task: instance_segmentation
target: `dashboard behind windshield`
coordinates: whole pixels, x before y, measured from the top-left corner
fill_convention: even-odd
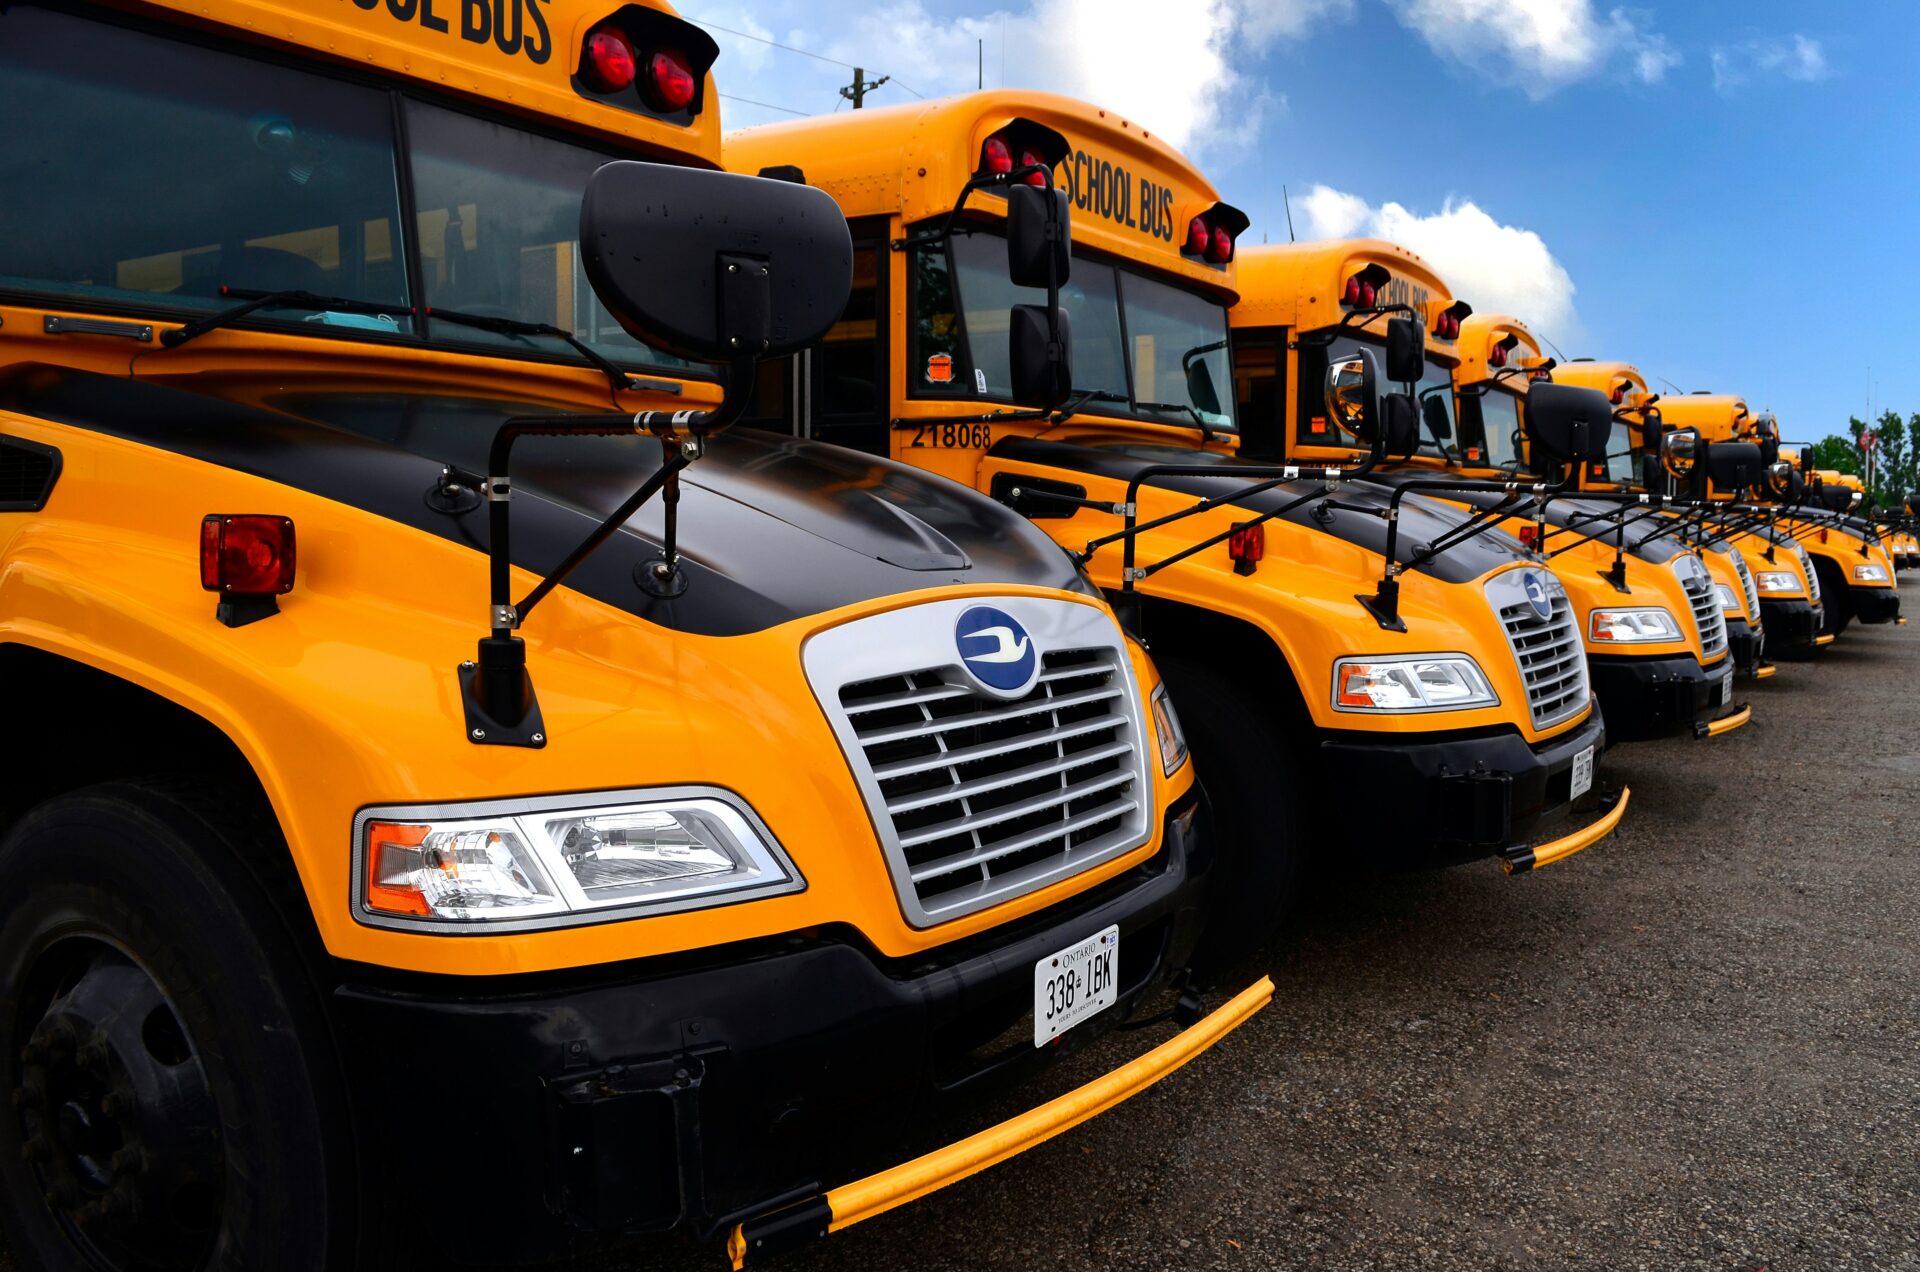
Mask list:
[[[1226,310],[1224,306],[1122,266],[1075,254],[1069,282],[1060,289],[1061,304],[1072,325],[1073,380],[1076,393],[1093,393],[1086,410],[1223,431],[1236,430]],[[918,395],[1008,399],[1011,395],[1007,334],[1013,304],[1045,304],[1044,290],[1014,287],[1008,278],[1005,239],[985,230],[954,235],[947,248],[920,249],[912,264],[911,390]]]

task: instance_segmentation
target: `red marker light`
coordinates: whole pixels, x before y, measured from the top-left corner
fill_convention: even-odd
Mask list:
[[[624,35],[616,30],[604,29],[590,33],[585,43],[581,76],[598,92],[607,93],[623,91],[634,83],[637,72],[637,60],[632,46]]]
[[[997,135],[988,138],[983,145],[981,171],[985,173],[1004,175],[1011,172],[1014,165],[1012,153],[1006,141]]]
[[[1540,538],[1538,526],[1530,524],[1518,527],[1518,537],[1529,550],[1538,551]]]
[[[1374,284],[1364,281],[1361,285],[1361,308],[1371,309],[1375,307],[1377,298],[1377,292]]]
[[[1356,306],[1360,305],[1362,284],[1357,275],[1348,279],[1345,285],[1341,302],[1349,306]]]
[[[688,108],[696,97],[697,82],[690,64],[684,54],[676,49],[667,48],[655,51],[648,63],[649,100],[656,108],[668,111],[680,111]]]
[[[1614,405],[1619,405],[1624,401],[1625,395],[1625,386],[1615,386],[1610,393],[1610,402]]]
[[[1205,257],[1210,263],[1225,264],[1232,261],[1234,252],[1233,238],[1224,227],[1215,227]]]
[[[1035,166],[1050,168],[1043,156],[1034,151],[1023,149],[1020,156],[1020,166],[1024,167]],[[1047,179],[1043,174],[1036,172],[1028,175],[1025,179],[1027,184],[1043,187],[1047,184]]]
[[[1502,367],[1506,365],[1507,359],[1507,352],[1503,346],[1496,344],[1489,350],[1488,359],[1489,364],[1494,367]]]
[[[1209,227],[1203,218],[1196,216],[1190,220],[1186,242],[1183,250],[1184,254],[1199,256],[1204,254],[1210,245],[1211,237]]]
[[[290,592],[295,582],[295,534],[292,520],[275,515],[211,515],[203,518],[200,536],[200,570],[203,589],[233,596],[272,596]]]
[[[1229,557],[1236,563],[1236,569],[1242,573],[1252,573],[1252,567],[1264,558],[1265,540],[1263,523],[1234,528],[1227,541]]]

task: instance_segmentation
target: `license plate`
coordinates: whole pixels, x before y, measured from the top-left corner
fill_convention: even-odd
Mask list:
[[[1733,679],[1731,670],[1722,676],[1719,682],[1715,697],[1716,706],[1725,706],[1731,703],[1733,692]]]
[[[1571,771],[1570,799],[1577,799],[1591,788],[1593,779],[1595,747],[1591,745],[1575,754]]]
[[[1113,926],[1034,964],[1034,1046],[1044,1046],[1117,1001],[1117,982],[1119,929]]]

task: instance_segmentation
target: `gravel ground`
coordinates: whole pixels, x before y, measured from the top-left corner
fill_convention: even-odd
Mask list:
[[[1920,1269],[1920,889],[1913,827],[1920,812],[1920,632],[1854,626],[1822,659],[1742,689],[1755,708],[1753,724],[1722,739],[1641,744],[1609,755],[1605,775],[1633,786],[1632,808],[1616,836],[1566,863],[1511,881],[1490,865],[1431,875],[1321,882],[1296,925],[1243,968],[1242,983],[1269,969],[1279,987],[1273,1005],[1211,1052],[1121,1108],[983,1175],[861,1226],[784,1263],[795,1272],[845,1269],[1480,1268]],[[1114,1050],[1102,1047],[1051,1074],[1050,1091],[1092,1076]],[[652,1260],[600,1262],[594,1272],[719,1265],[710,1257],[672,1266]]]

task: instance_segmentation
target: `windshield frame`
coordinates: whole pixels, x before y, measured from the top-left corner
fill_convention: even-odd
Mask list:
[[[320,77],[383,97],[392,121],[389,135],[400,219],[395,247],[401,253],[409,329],[391,331],[310,321],[306,315],[278,316],[270,306],[224,325],[229,330],[411,350],[423,349],[505,361],[584,369],[599,377],[599,371],[572,349],[548,337],[528,337],[559,346],[555,348],[461,337],[464,329],[446,321],[435,326],[426,309],[413,155],[407,129],[407,103],[412,102],[525,134],[540,142],[570,145],[612,162],[623,159],[673,163],[673,159],[635,145],[623,148],[618,139],[566,129],[558,120],[488,110],[462,98],[437,93],[375,74],[333,67],[306,49],[283,56],[264,54],[258,47],[217,35],[142,22],[114,13],[89,10],[65,16],[173,48],[206,50],[267,68]],[[0,303],[169,322],[190,322],[212,316],[235,303],[215,297],[175,297],[173,293],[93,295],[81,291],[0,284]],[[719,370],[705,365],[641,361],[614,350],[596,349],[623,370],[659,381],[718,381]],[[677,385],[661,384],[650,386],[677,392]]]
[[[1233,333],[1228,304],[1171,279],[1154,276],[1150,267],[1115,254],[1074,244],[1073,262],[1111,271],[1119,340],[1119,359],[1125,375],[1128,401],[1090,400],[1074,412],[1074,417],[1091,417],[1237,439],[1241,436],[1237,397],[1232,391]],[[1192,417],[1143,410],[1139,405],[1134,343],[1128,321],[1128,283],[1164,287],[1182,296],[1218,310],[1220,344],[1208,350],[1222,359],[1223,375],[1214,378],[1224,420],[1202,423]],[[1004,224],[966,220],[942,243],[912,250],[939,252],[944,259],[954,310],[954,337],[958,359],[965,365],[955,368],[951,389],[930,390],[911,374],[915,337],[920,319],[920,275],[910,258],[904,271],[907,279],[906,311],[909,340],[903,373],[907,400],[930,402],[974,402],[1019,408],[1011,399],[975,388],[972,335],[967,319],[968,306],[953,245],[961,238],[984,237],[1001,246],[1005,241]]]

